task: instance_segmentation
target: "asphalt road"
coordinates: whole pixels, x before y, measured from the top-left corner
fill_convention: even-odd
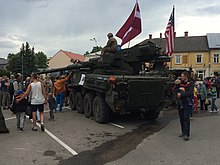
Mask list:
[[[139,117],[123,116],[117,116],[112,119],[111,123],[107,124],[99,124],[92,120],[88,119],[74,111],[64,108],[64,113],[56,113],[56,121],[48,121],[49,114],[45,112],[45,124],[47,131],[41,132],[39,128],[37,132],[31,131],[32,125],[31,121],[27,120],[23,133],[19,133],[19,131],[16,127],[16,120],[8,110],[3,110],[4,115],[6,120],[6,124],[11,133],[7,134],[0,134],[0,165],[15,165],[47,164],[52,165],[56,164],[65,165],[88,165],[116,164],[120,165],[147,164],[181,164],[184,162],[186,157],[190,164],[209,164],[215,161],[220,162],[220,157],[214,158],[218,153],[220,147],[218,141],[220,133],[217,129],[220,121],[218,114],[211,114],[204,112],[196,115],[192,125],[192,137],[189,142],[185,142],[178,138],[179,128],[179,123],[177,119],[177,113],[175,108],[161,113],[159,119],[155,122],[148,122]],[[202,159],[196,163],[201,155]]]

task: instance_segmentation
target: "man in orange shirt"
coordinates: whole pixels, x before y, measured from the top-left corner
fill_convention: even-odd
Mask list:
[[[58,80],[54,83],[54,94],[56,97],[56,105],[54,111],[55,113],[56,111],[56,110],[58,103],[60,103],[59,112],[62,112],[63,103],[64,99],[64,95],[66,91],[66,87],[65,84],[68,79],[69,79],[69,74],[68,76],[64,77],[66,76],[59,76]]]

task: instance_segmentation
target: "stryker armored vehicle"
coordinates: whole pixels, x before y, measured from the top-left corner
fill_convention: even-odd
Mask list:
[[[102,60],[98,59],[92,59],[87,62],[77,63],[66,67],[39,72],[39,74],[45,74],[53,72],[62,72],[67,71],[71,74],[67,89],[70,90],[70,106],[72,110],[76,110],[80,113],[84,113],[87,118],[94,117],[94,120],[99,123],[104,123],[108,122],[112,113],[123,114],[129,113],[134,114],[142,114],[147,120],[155,120],[164,106],[166,85],[168,78],[164,76],[165,75],[164,63],[169,61],[170,59],[161,52],[161,48],[151,42],[149,42],[143,45],[137,45],[131,48],[125,49],[116,53],[117,54],[106,53],[103,55]],[[154,71],[146,75],[142,73],[146,62],[154,62]]]

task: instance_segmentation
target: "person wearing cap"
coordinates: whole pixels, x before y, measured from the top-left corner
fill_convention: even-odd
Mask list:
[[[65,77],[64,75],[60,75],[62,76],[59,76],[58,80],[54,83],[54,94],[56,97],[56,105],[54,111],[55,113],[56,111],[56,109],[58,105],[58,103],[60,103],[59,112],[62,112],[63,103],[66,90],[66,80],[67,82],[70,76],[71,75],[69,75]]]
[[[19,73],[18,72],[15,76],[14,83],[13,81],[14,94],[16,94],[20,89],[21,91],[23,87],[22,86],[22,81],[21,76],[23,76]]]
[[[109,52],[107,53],[113,53],[113,54],[117,52],[118,48],[117,40],[114,38],[112,33],[108,33],[107,38],[108,36],[108,40],[106,46],[102,49],[101,54],[102,57],[105,53]]]

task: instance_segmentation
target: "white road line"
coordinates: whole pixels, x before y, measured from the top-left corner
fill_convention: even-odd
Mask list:
[[[62,107],[70,110],[72,109],[68,106],[67,106]]]
[[[11,118],[6,118],[5,121],[15,119],[17,117],[9,117]]]
[[[122,126],[114,123],[109,122],[109,124],[113,125],[114,126],[122,129],[126,128]]]
[[[71,148],[57,137],[48,130],[45,128],[45,132],[52,138],[56,141],[67,150],[73,155],[75,156],[79,154]],[[38,123],[36,123],[38,127],[40,127],[42,126]]]
[[[45,133],[46,133],[57,142],[62,146],[73,155],[75,156],[79,154],[71,148],[57,137],[48,130],[45,128]],[[42,126],[38,123],[36,123],[39,128]],[[32,120],[31,120],[32,122],[34,121]]]
[[[16,119],[16,117],[9,117],[11,118],[6,118],[5,121],[9,120]],[[45,110],[47,111],[43,111],[46,113],[50,111],[51,110]],[[25,117],[30,117],[28,116],[27,116]]]

